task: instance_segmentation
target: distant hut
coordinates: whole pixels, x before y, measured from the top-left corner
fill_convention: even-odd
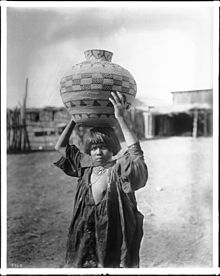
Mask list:
[[[158,136],[191,136],[195,137],[200,136],[211,136],[213,131],[212,125],[213,121],[213,89],[206,89],[204,90],[180,91],[175,92],[171,92],[173,97],[173,101],[172,105],[149,105],[149,103],[143,103],[136,106],[137,109],[141,110],[144,116],[145,124],[145,138],[150,138]]]
[[[54,149],[55,144],[59,136],[62,132],[68,122],[70,118],[69,114],[63,106],[63,108],[55,107],[47,107],[43,108],[27,108],[26,113],[26,118],[27,130],[32,151],[33,150],[47,150]]]
[[[171,92],[173,96],[173,104],[180,107],[181,106],[186,107],[188,117],[190,117],[191,121],[191,132],[193,137],[202,136],[211,136],[213,133],[213,129],[212,125],[213,121],[213,89],[206,89],[204,90],[181,91],[177,92]],[[178,115],[175,119],[179,120]]]

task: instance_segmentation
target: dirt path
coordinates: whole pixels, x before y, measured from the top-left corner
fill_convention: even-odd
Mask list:
[[[212,265],[212,145],[212,138],[200,138],[196,140],[178,137],[174,138],[146,141],[141,143],[144,151],[149,170],[149,178],[148,185],[137,193],[139,209],[145,214],[144,228],[144,237],[141,249],[141,267],[208,267]],[[30,154],[8,155],[8,267],[47,268],[61,267],[64,261],[67,232],[71,218],[74,194],[73,178],[66,176],[51,164],[59,158],[56,152],[40,152]]]

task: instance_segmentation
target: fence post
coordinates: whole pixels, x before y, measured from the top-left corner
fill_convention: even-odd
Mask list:
[[[194,111],[193,126],[193,137],[196,138],[197,136],[198,122],[198,111],[196,108]]]

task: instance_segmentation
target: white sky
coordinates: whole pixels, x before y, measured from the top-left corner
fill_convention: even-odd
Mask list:
[[[158,5],[152,7],[138,3],[132,7],[122,7],[118,6],[106,7],[86,7],[52,8],[39,7],[33,8],[7,7],[7,107],[15,107],[22,100],[25,88],[25,78],[29,77],[29,86],[27,106],[32,107],[55,106],[63,106],[59,92],[59,81],[74,64],[85,60],[83,54],[85,50],[95,48],[104,49],[114,52],[112,62],[119,64],[129,70],[137,81],[137,97],[152,97],[171,101],[171,91],[206,89],[213,87],[212,80],[212,67],[213,35],[212,31],[213,13],[212,7],[199,5],[184,7],[178,5],[166,7]]]

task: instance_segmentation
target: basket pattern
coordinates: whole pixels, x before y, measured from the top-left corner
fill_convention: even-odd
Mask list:
[[[64,77],[61,81],[61,85],[60,90],[61,94],[68,92],[73,92],[89,90],[90,91],[94,90],[107,91],[117,91],[132,95],[136,94],[136,84],[133,78],[127,76],[115,74],[97,73],[85,73],[81,74],[73,74],[69,76]]]
[[[111,52],[107,52],[103,50],[89,50],[85,52],[85,54],[87,60],[73,66],[71,71],[66,74],[66,76],[61,79],[60,86],[60,92],[64,105],[77,123],[101,125],[114,125],[116,121],[114,114],[114,109],[109,99],[111,96],[111,92],[121,92],[125,97],[128,103],[132,103],[136,94],[137,89],[135,80],[128,70],[118,65],[111,62]]]

